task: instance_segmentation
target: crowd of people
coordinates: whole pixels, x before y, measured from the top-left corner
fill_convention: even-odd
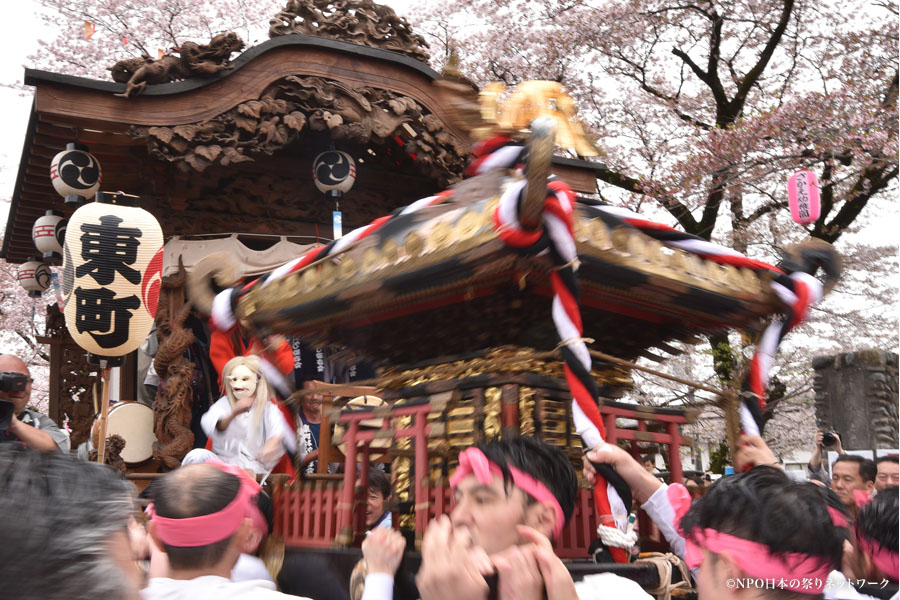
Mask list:
[[[26,365],[16,357],[2,356],[0,370],[26,376],[25,389],[0,394],[15,409],[3,436],[0,451],[0,572],[4,598],[82,598],[163,599],[286,598],[258,554],[272,528],[272,505],[256,477],[270,472],[295,438],[275,404],[259,359],[237,355],[222,365],[224,394],[201,418],[211,448],[190,451],[181,467],[156,480],[149,489],[150,505],[143,511],[131,485],[110,468],[81,460],[69,453],[68,438],[49,418],[26,408],[31,382]],[[585,453],[582,476],[592,484],[599,464],[611,465],[630,487],[634,499],[653,521],[676,556],[685,562],[700,600],[769,598],[776,600],[815,598],[857,599],[898,597],[898,457],[882,457],[876,462],[844,452],[838,439],[830,478],[821,476],[821,451],[810,462],[811,482],[798,482],[787,476],[761,437],[743,436],[733,462],[737,475],[723,477],[697,491],[663,481],[646,460],[638,460],[619,446],[606,443]],[[573,600],[612,598],[643,600],[653,597],[632,580],[606,571],[575,580],[552,546],[573,514],[579,483],[575,468],[562,450],[525,436],[493,440],[464,450],[451,480],[455,501],[452,511],[430,523],[423,537],[415,585],[422,600],[478,598]],[[365,521],[368,533],[361,546],[366,570],[363,600],[393,599],[396,578],[409,544],[391,518],[391,479],[382,469],[371,468],[366,486]],[[314,405],[311,418],[300,419],[303,428],[317,419]]]

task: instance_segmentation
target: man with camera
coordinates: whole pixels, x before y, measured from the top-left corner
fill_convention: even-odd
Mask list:
[[[40,452],[68,452],[70,447],[68,435],[58,427],[52,419],[44,415],[26,408],[31,394],[32,378],[25,362],[13,355],[1,355],[0,360],[0,442],[18,442]]]
[[[821,483],[828,487],[831,487],[831,480],[827,472],[823,463],[823,449],[834,450],[840,455],[847,454],[842,447],[840,436],[837,432],[833,431],[824,432],[818,431],[815,437],[815,448],[808,463],[808,474],[810,479]]]

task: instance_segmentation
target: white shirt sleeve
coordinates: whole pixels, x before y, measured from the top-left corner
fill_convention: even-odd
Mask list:
[[[361,600],[393,600],[394,577],[386,573],[368,573],[365,579],[364,590]]]
[[[668,499],[667,492],[667,485],[662,484],[641,507],[650,517],[654,523],[659,529],[669,544],[674,554],[683,559],[685,555],[685,540],[677,531],[674,525],[675,511]]]
[[[211,438],[219,436],[223,432],[218,432],[216,428],[217,422],[231,413],[231,407],[227,397],[222,397],[211,406],[206,413],[202,416],[200,421],[201,427],[206,435]]]

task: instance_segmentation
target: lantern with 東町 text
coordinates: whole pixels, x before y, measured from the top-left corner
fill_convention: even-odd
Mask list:
[[[95,157],[87,151],[88,149],[85,145],[77,143],[69,143],[65,150],[61,151],[52,159],[50,172],[52,185],[57,192],[64,197],[67,204],[79,205],[95,195],[101,184],[101,171],[99,163]]]
[[[53,264],[57,264],[61,261],[67,220],[63,218],[62,214],[56,211],[48,210],[45,215],[37,219],[33,226],[32,235],[35,246],[42,254],[44,261]]]
[[[318,154],[313,163],[313,175],[315,184],[320,191],[326,194],[328,198],[338,199],[352,188],[356,177],[356,166],[352,157],[346,152],[335,150],[329,150]]]
[[[96,201],[82,206],[70,217],[65,239],[62,275],[66,326],[73,339],[92,356],[93,361],[106,360],[115,365],[113,358],[122,356],[138,348],[150,332],[156,312],[160,287],[163,256],[163,236],[159,224],[150,213],[138,207],[138,197],[121,193],[100,192]]]
[[[51,282],[51,272],[48,266],[36,257],[31,257],[29,260],[23,263],[18,267],[17,276],[18,282],[24,289],[28,291],[30,297],[35,298],[41,297],[43,291],[47,289]]]
[[[809,224],[818,220],[820,213],[820,199],[818,183],[815,173],[803,170],[795,173],[788,179],[788,193],[789,203],[792,219],[796,222],[803,225]]]

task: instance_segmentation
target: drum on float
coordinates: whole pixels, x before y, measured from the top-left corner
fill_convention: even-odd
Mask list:
[[[152,458],[152,448],[157,439],[154,432],[153,409],[139,402],[133,401],[122,401],[111,404],[109,409],[107,427],[107,437],[115,434],[121,436],[125,441],[125,446],[121,453],[121,457],[126,464],[135,465],[146,461]]]

